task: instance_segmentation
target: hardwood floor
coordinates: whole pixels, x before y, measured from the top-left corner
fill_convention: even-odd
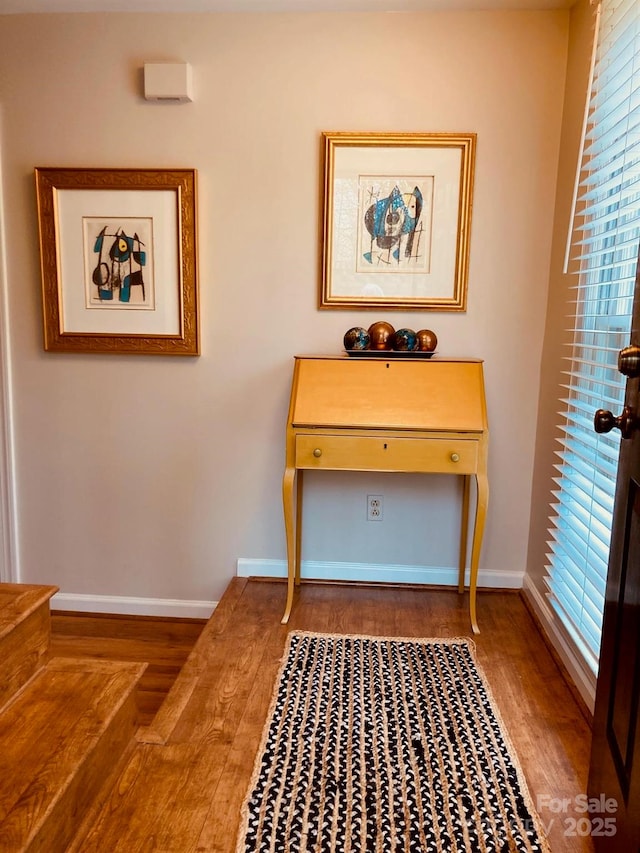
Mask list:
[[[241,807],[249,783],[287,633],[291,629],[396,636],[445,637],[469,635],[468,598],[451,591],[421,589],[302,584],[288,627],[279,623],[286,598],[283,583],[234,578],[212,619],[207,623],[164,705],[151,725],[138,731],[138,742],[100,812],[90,815],[87,835],[69,850],[75,853],[108,853],[155,850],[189,853],[195,851],[234,852]],[[552,853],[593,851],[591,839],[569,834],[577,819],[575,797],[585,792],[591,732],[518,593],[489,592],[478,596],[478,617],[482,634],[475,638],[478,660],[487,678],[535,802],[540,798],[539,814],[547,826]],[[569,803],[564,812],[554,813],[548,805],[563,799]]]
[[[51,611],[51,638],[48,657],[81,658],[96,658],[149,664],[142,677],[138,697],[138,720],[140,725],[147,725],[152,721],[175,681],[205,625],[207,620],[193,619],[167,619],[151,617],[135,617],[94,614],[70,613]]]

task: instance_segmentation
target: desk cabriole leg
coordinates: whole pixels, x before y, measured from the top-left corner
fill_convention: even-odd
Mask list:
[[[296,502],[295,543],[295,584],[299,587],[301,580],[301,542],[302,520],[303,475],[303,469],[297,470]]]
[[[458,591],[462,594],[465,588],[465,574],[468,540],[469,505],[470,495],[470,475],[463,475],[463,489],[461,519],[460,553],[459,560],[459,568]]]
[[[292,610],[294,593],[296,555],[295,551],[296,533],[294,529],[294,502],[293,497],[296,468],[286,468],[283,479],[283,503],[285,527],[288,571],[287,596],[285,610],[280,624],[287,624]]]
[[[477,622],[476,603],[476,592],[478,568],[488,504],[488,478],[486,473],[478,473],[476,477],[477,489],[477,499],[471,560],[470,583],[470,616],[473,634],[480,634]]]

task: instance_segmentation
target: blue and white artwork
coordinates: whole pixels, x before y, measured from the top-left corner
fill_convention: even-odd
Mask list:
[[[86,308],[153,309],[155,301],[154,296],[152,255],[151,249],[153,232],[151,219],[139,218],[106,219],[97,217],[83,217],[84,239]]]
[[[434,176],[415,176],[393,177],[360,175],[359,180],[358,240],[358,255],[356,267],[358,272],[429,272],[431,261],[431,240]]]

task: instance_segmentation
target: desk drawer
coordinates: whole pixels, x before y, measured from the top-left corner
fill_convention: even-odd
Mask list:
[[[386,438],[354,436],[298,434],[296,438],[295,467],[307,469],[380,471],[401,472],[469,474],[477,471],[478,441],[473,439]]]

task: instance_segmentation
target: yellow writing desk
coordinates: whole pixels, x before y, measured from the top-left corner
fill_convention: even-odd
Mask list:
[[[464,477],[458,587],[464,593],[471,475],[476,478],[477,496],[470,565],[470,619],[474,634],[479,632],[476,613],[477,574],[488,501],[487,455],[488,433],[482,361],[473,359],[353,357],[345,356],[296,356],[286,434],[286,465],[283,480],[283,499],[288,565],[287,601],[282,623],[288,622],[293,603],[295,586],[300,583],[303,476],[304,470],[325,470],[456,474]]]

